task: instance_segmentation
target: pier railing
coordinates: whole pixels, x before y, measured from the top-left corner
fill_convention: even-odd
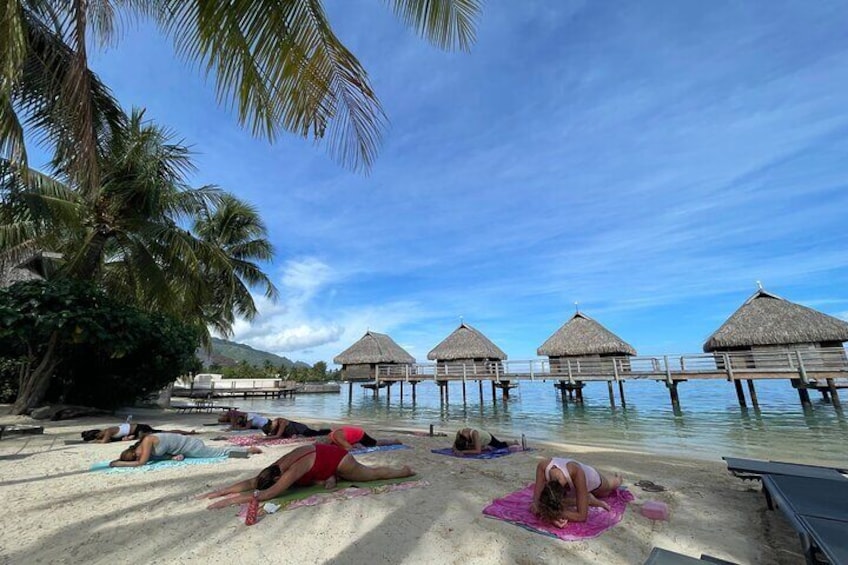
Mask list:
[[[804,382],[815,379],[848,377],[848,359],[844,348],[822,348],[806,350],[796,350],[721,352],[703,354],[535,359],[531,360],[421,363],[406,365],[377,365],[375,373],[375,381],[444,380],[528,380],[549,379],[574,381],[650,379],[668,381],[698,379],[799,379]]]

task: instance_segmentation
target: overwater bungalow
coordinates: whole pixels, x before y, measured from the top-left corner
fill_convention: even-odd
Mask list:
[[[388,335],[367,331],[363,337],[333,359],[334,363],[341,366],[342,377],[349,381],[361,381],[374,380],[378,365],[395,365],[401,370],[415,363],[415,359]]]
[[[501,362],[507,359],[507,354],[484,335],[476,329],[462,322],[459,327],[427,354],[427,358],[436,362],[437,368],[437,374],[443,374],[457,376],[465,376],[471,378],[476,374],[503,374],[503,367]]]
[[[637,354],[634,348],[593,319],[578,311],[537,349],[537,355],[549,357],[550,373],[561,377],[560,383],[554,385],[563,393],[563,399],[576,393],[576,400],[583,402],[582,389],[584,385],[580,377],[584,371],[591,373],[603,371],[619,374],[630,370],[629,357]],[[608,381],[610,400],[614,404],[612,381]],[[623,382],[619,381],[619,386],[622,404],[624,400]],[[614,358],[616,360],[602,361],[606,358]],[[565,375],[569,377],[569,381],[564,380]]]
[[[636,355],[636,350],[630,345],[596,321],[580,312],[576,312],[571,318],[542,344],[537,350],[537,355],[549,357],[552,372],[561,373],[569,358],[581,358],[586,359],[610,357],[626,357]]]
[[[847,362],[842,344],[848,340],[848,323],[813,309],[786,300],[760,288],[757,292],[745,301],[709,338],[702,347],[705,352],[742,352],[751,351],[751,355],[733,355],[731,367],[762,368],[786,365],[785,352],[789,351],[802,356],[806,366],[843,366]],[[717,358],[718,368],[724,368],[724,360]]]

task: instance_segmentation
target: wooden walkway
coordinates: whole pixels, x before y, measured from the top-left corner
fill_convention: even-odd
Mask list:
[[[194,398],[227,398],[240,397],[245,398],[252,397],[277,398],[294,397],[297,389],[293,387],[283,388],[269,387],[235,388],[195,387],[191,388],[185,387],[174,387],[172,391],[172,396]]]
[[[372,384],[410,383],[414,387],[421,381],[433,381],[441,387],[443,400],[447,400],[449,382],[462,382],[463,402],[466,397],[466,382],[478,381],[482,401],[482,382],[491,381],[493,394],[500,387],[505,397],[515,381],[553,380],[563,395],[582,402],[582,390],[587,382],[607,382],[611,405],[615,406],[614,385],[618,385],[621,406],[625,406],[624,383],[633,380],[650,380],[662,382],[668,388],[672,405],[679,409],[678,383],[694,380],[725,380],[733,384],[741,407],[748,407],[742,381],[746,382],[752,406],[759,407],[754,382],[758,380],[788,380],[798,392],[801,404],[811,406],[808,390],[817,390],[837,408],[841,408],[838,390],[848,387],[848,360],[844,347],[803,351],[751,351],[707,354],[589,358],[540,359],[523,361],[412,364],[408,365],[377,365]]]

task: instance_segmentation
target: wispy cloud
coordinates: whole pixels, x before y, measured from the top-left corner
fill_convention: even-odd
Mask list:
[[[280,255],[279,267],[268,266],[282,290],[278,305],[259,299],[261,315],[252,325],[238,323],[235,338],[299,359],[328,361],[370,329],[389,333],[420,359],[466,316],[513,357],[529,356],[571,314],[574,302],[642,350],[691,351],[755,290],[755,279],[786,298],[842,315],[848,281],[848,239],[844,218],[848,200],[848,123],[843,94],[848,86],[848,38],[843,31],[848,5],[818,2],[671,4],[657,1],[640,3],[556,2],[488,3],[472,54],[446,54],[422,42],[373,2],[355,1],[327,5],[340,34],[365,64],[392,120],[379,161],[368,177],[340,170],[312,145],[290,137],[273,146],[253,139],[216,105],[211,89],[179,64],[169,62],[170,47],[146,28],[98,61],[98,70],[124,101],[144,102],[152,116],[172,126],[202,151],[198,182],[216,182],[259,205]]]

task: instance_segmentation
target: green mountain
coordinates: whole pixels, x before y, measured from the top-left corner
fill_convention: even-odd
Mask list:
[[[266,360],[276,367],[280,366],[306,368],[310,368],[309,364],[299,361],[295,362],[287,358],[263,351],[257,350],[247,345],[212,337],[212,351],[211,356],[199,351],[199,356],[206,367],[213,362],[224,366],[233,365],[245,361],[249,364],[259,367],[263,366]]]

